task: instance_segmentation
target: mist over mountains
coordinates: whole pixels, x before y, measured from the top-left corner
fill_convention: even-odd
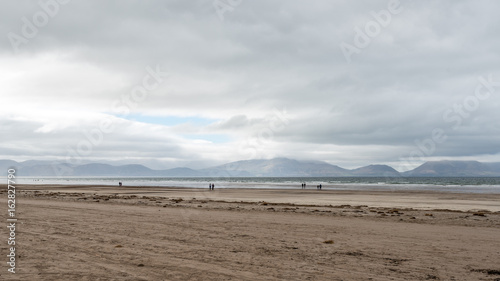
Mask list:
[[[319,161],[301,161],[284,158],[269,159],[242,160],[204,169],[193,169],[182,167],[163,170],[154,170],[144,166],[136,164],[115,166],[107,164],[97,163],[74,165],[62,162],[44,161],[30,161],[18,162],[11,160],[0,160],[0,168],[5,171],[10,168],[16,168],[18,176],[46,177],[67,176],[108,176],[113,177],[117,176],[150,177],[500,177],[500,163],[483,163],[475,161],[433,161],[425,163],[413,170],[401,173],[387,165],[371,165],[354,169],[345,169],[338,166]]]

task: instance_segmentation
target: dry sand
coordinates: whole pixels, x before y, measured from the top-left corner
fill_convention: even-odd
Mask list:
[[[18,256],[15,275],[7,272],[7,251],[6,228],[2,227],[2,255],[5,261],[0,272],[0,280],[500,280],[500,195],[436,193],[430,192],[403,192],[348,191],[223,189],[213,191],[193,189],[142,187],[56,186],[19,186],[16,200],[18,217],[16,248]],[[6,202],[6,188],[2,186],[1,201]],[[1,212],[5,223],[7,207],[4,203],[5,211]]]

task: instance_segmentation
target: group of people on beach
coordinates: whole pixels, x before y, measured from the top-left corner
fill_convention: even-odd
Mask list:
[[[302,189],[306,189],[306,183],[302,183],[301,185]],[[320,185],[317,185],[317,190],[321,190],[322,188],[322,184],[318,184]]]
[[[213,183],[209,183],[209,190],[214,190],[215,185]]]

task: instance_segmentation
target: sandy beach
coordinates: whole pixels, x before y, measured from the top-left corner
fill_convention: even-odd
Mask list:
[[[16,208],[18,221],[16,231],[16,250],[18,255],[15,274],[9,273],[5,261],[0,272],[0,280],[500,280],[500,194],[465,194],[430,192],[349,191],[225,189],[207,190],[179,188],[89,186],[53,186],[33,185],[17,187]],[[6,262],[8,246],[5,238],[1,248]],[[2,186],[1,201],[7,201],[6,187]],[[4,203],[3,222],[7,220],[7,207]]]

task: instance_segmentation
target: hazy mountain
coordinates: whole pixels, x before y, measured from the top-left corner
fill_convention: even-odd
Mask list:
[[[0,168],[3,173],[7,173],[5,172],[12,167],[16,167],[18,164],[18,162],[11,160],[0,160]]]
[[[16,174],[24,176],[28,176],[35,175],[33,176],[46,175],[51,176],[55,174],[54,167],[59,165],[72,166],[68,164],[62,164],[62,162],[48,161],[30,160],[22,162],[18,162],[11,160],[0,160],[0,170],[6,170],[12,167],[16,168]]]
[[[322,162],[313,161],[300,161],[284,158],[275,158],[268,160],[263,159],[251,160],[246,160],[234,162],[208,169],[208,171],[221,171],[221,173],[225,172],[229,176],[234,176],[237,174],[247,174],[248,176],[267,177],[311,177],[344,176],[350,176],[349,170],[344,169],[337,166]]]
[[[370,165],[368,166],[367,166],[351,170],[351,174],[354,176],[377,177],[383,176],[384,177],[396,177],[400,176],[400,173],[391,167],[386,165]]]
[[[498,163],[482,163],[488,167],[489,171],[494,173],[499,176],[500,176],[500,163],[496,162]]]
[[[401,175],[419,177],[426,176],[431,177],[435,176],[446,177],[470,177],[493,176],[500,176],[500,163],[483,163],[476,161],[431,161],[423,164],[413,170],[403,173]]]
[[[430,177],[434,176],[449,177],[465,177],[500,176],[500,163],[483,163],[475,161],[437,161],[427,162],[411,171],[400,173],[388,165],[371,165],[351,170],[346,169],[320,161],[301,161],[284,158],[275,158],[270,160],[262,159],[237,161],[205,169],[197,170],[186,168],[177,168],[165,170],[154,170],[139,164],[119,165],[112,165],[100,163],[94,163],[79,165],[49,161],[33,161],[17,162],[10,160],[0,160],[0,168],[5,171],[12,167],[16,167],[18,176],[114,176],[155,177],[340,177],[344,176],[365,177],[396,177],[400,176],[417,177]]]
[[[0,160],[0,168],[6,170],[11,167],[16,167],[18,176],[50,176],[54,177],[59,176],[135,176],[140,177],[144,176],[155,177],[189,177],[204,176],[204,173],[187,168],[177,168],[165,170],[154,170],[142,165],[135,164],[116,166],[99,163],[93,163],[81,165],[73,165],[65,163],[48,161],[33,161],[17,162],[9,160]]]
[[[188,168],[183,167],[181,168],[176,168],[165,170],[154,170],[157,172],[157,176],[166,177],[197,177],[204,176],[206,175],[202,172]]]
[[[74,167],[73,172],[75,176],[137,176],[154,176],[156,172],[142,165],[132,165],[114,166],[106,164],[93,163],[91,164],[87,164]]]

